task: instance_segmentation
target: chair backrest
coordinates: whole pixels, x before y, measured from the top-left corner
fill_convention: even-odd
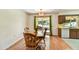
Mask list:
[[[44,28],[40,29],[38,27],[37,32],[37,36],[43,36],[44,39],[46,34],[47,28]],[[40,35],[40,33],[41,33],[41,34]]]
[[[47,29],[46,27],[44,33],[44,39],[46,34]]]
[[[24,30],[24,32],[29,32],[29,28],[27,27],[25,27]]]
[[[25,44],[26,42],[26,47],[31,47],[32,48],[37,46],[39,42],[37,42],[37,38],[36,35],[34,35],[30,33],[22,33],[24,34]]]

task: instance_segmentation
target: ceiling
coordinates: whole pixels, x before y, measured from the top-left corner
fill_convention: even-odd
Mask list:
[[[39,10],[37,9],[28,9],[24,11],[27,11],[25,12],[32,13],[38,13]],[[53,11],[53,9],[43,9],[45,13],[49,13]]]
[[[69,11],[74,11],[78,10],[79,12],[79,9],[43,9],[45,13],[56,13]],[[40,9],[25,9],[24,11],[30,14],[34,14],[38,13],[38,10]]]

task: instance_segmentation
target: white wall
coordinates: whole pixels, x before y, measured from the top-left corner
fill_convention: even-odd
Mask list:
[[[58,23],[58,15],[56,14],[48,14],[46,15],[51,15],[52,17],[52,27],[53,25],[52,31],[53,35],[58,35],[58,31],[57,27]],[[30,32],[31,30],[33,33],[34,29],[33,31],[34,27],[34,16],[36,15],[29,15],[28,26],[30,28]]]
[[[28,15],[27,27],[29,28],[30,32],[34,32],[34,16],[36,15]]]
[[[5,49],[12,45],[14,42],[20,40],[17,38],[21,37],[24,30],[25,25],[26,27],[25,23],[27,18],[26,19],[27,15],[21,10],[0,10],[0,49]]]
[[[52,27],[53,25],[52,31],[53,35],[58,35],[58,14],[53,14],[52,17]]]

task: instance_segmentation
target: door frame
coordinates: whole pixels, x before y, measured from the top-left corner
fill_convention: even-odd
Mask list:
[[[52,17],[50,16],[34,16],[34,29],[36,32],[36,18],[39,17],[49,17],[49,18],[50,26],[49,24],[50,28],[50,36],[52,36]]]

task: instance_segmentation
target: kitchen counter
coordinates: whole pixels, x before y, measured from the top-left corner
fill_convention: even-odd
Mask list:
[[[79,29],[79,27],[74,27],[76,28],[72,27],[59,27],[57,28],[64,29]]]
[[[58,28],[63,29],[79,29],[79,27],[67,27],[61,24],[62,25],[58,25]]]

